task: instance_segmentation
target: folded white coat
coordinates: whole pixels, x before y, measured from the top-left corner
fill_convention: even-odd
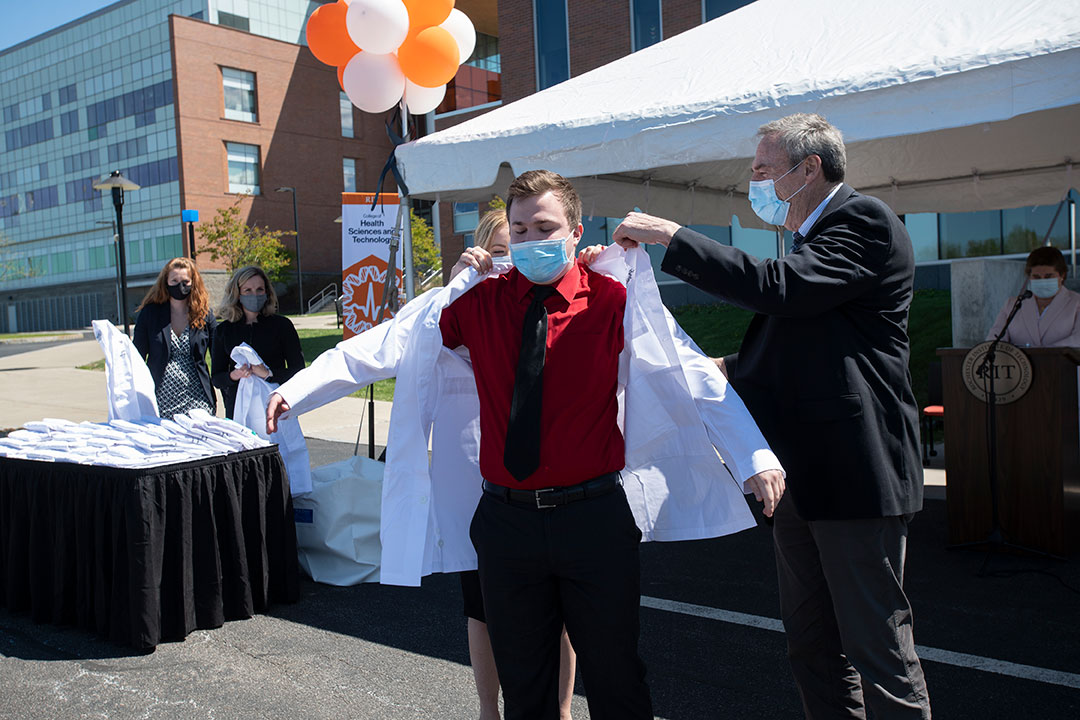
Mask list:
[[[266,410],[270,396],[279,385],[253,375],[242,378],[239,382],[233,412],[233,420],[247,427],[263,438],[277,443],[288,473],[292,495],[310,492],[312,487],[310,461],[306,443],[298,419],[291,417],[280,420],[277,432],[268,435],[266,431]],[[245,342],[232,349],[230,356],[237,366],[246,365],[254,366],[265,364],[257,352]]]

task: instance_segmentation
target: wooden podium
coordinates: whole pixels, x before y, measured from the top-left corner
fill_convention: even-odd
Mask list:
[[[1006,541],[1056,555],[1068,555],[1080,549],[1080,430],[1078,380],[1080,350],[1072,348],[1022,348],[1032,364],[1032,384],[1027,393],[1015,401],[997,406],[998,495],[1000,525]],[[967,349],[941,349],[945,418],[947,509],[950,544],[983,541],[991,530],[991,501],[988,462],[988,427],[987,405],[966,388],[962,374]]]

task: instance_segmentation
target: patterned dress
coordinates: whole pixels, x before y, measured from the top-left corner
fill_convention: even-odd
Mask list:
[[[156,394],[160,417],[170,419],[176,414],[186,413],[195,408],[201,408],[213,413],[213,408],[206,396],[205,391],[200,380],[195,361],[191,356],[190,326],[178,336],[170,327],[170,356],[161,383],[156,386]]]

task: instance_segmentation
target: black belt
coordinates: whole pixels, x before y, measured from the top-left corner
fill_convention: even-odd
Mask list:
[[[537,509],[551,508],[590,498],[606,495],[621,485],[619,472],[613,472],[576,485],[561,487],[544,488],[535,490],[516,489],[491,483],[485,479],[482,484],[484,492],[492,495],[507,503]]]

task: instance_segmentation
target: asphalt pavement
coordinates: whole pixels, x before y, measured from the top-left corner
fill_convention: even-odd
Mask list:
[[[181,642],[164,643],[151,653],[136,653],[76,628],[37,624],[25,615],[0,609],[0,718],[57,719],[82,718],[476,718],[478,714],[468,657],[457,577],[435,575],[415,589],[368,584],[340,589],[304,580],[298,603],[273,606],[267,614],[194,633]],[[1064,561],[946,549],[945,499],[930,499],[910,527],[906,584],[914,609],[915,639],[921,653],[936,717],[1016,720],[1020,718],[1080,718],[1080,558]],[[783,633],[778,628],[777,590],[770,532],[764,523],[734,536],[705,541],[642,545],[641,647],[658,719],[801,718],[800,703],[787,666]],[[94,359],[95,342],[79,341],[0,356],[0,429],[41,417],[104,420],[104,373],[73,369]],[[321,419],[302,417],[314,466],[351,455],[364,402],[348,398]],[[574,703],[574,718],[589,718],[580,677]],[[385,420],[378,420],[377,444],[385,443]]]

